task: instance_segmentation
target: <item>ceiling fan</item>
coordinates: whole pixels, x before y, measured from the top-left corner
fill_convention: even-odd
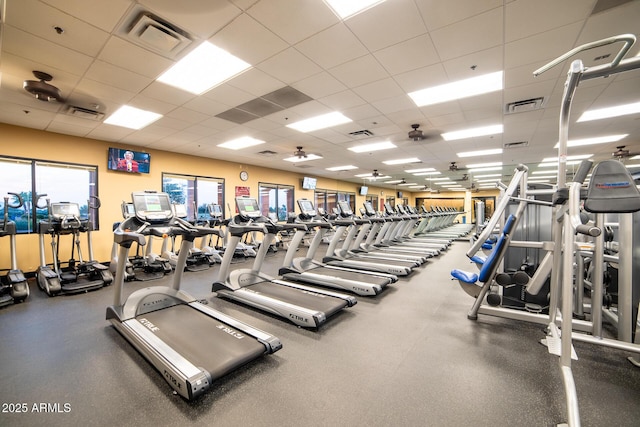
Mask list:
[[[44,102],[64,102],[59,88],[47,83],[54,79],[50,74],[40,71],[33,70],[33,74],[37,80],[25,80],[23,83],[23,88],[37,99]]]
[[[23,89],[39,101],[50,103],[57,103],[66,106],[66,112],[70,115],[81,118],[95,120],[101,120],[104,116],[104,106],[91,97],[85,96],[73,99],[63,97],[59,88],[50,83],[53,79],[52,75],[42,71],[35,70],[31,72],[37,80],[23,80]]]
[[[301,159],[303,158],[307,158],[307,156],[306,152],[301,149],[304,147],[300,146],[297,146],[296,148],[297,150],[292,155]]]
[[[613,157],[619,159],[617,160],[622,160],[628,158],[640,155],[640,152],[630,152],[630,150],[625,149],[626,146],[622,145],[624,146],[616,146],[617,150],[611,154]]]

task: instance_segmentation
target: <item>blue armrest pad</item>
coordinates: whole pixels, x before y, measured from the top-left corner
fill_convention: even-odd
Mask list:
[[[458,269],[455,269],[451,271],[451,275],[456,279],[465,283],[473,284],[477,282],[478,276],[477,274],[473,273],[466,272]]]
[[[489,250],[493,248],[493,245],[490,243],[485,242],[485,243],[482,244],[481,248],[483,249],[487,249]]]
[[[490,235],[486,240],[485,243],[489,243],[491,244],[495,243],[498,239],[498,236],[494,235]]]
[[[478,255],[474,255],[474,256],[470,258],[471,261],[477,264],[481,265],[485,263],[487,257]]]

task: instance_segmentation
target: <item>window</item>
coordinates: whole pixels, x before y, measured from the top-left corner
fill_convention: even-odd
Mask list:
[[[378,197],[379,196],[370,194],[365,197],[365,200],[371,202],[371,205],[375,208],[373,209],[378,210],[379,206],[378,205]]]
[[[188,218],[192,219],[196,217],[193,207],[197,206],[197,220],[205,220],[209,218],[208,204],[220,204],[224,213],[224,178],[218,178],[163,173],[162,178],[162,188],[164,192],[168,193],[171,201],[177,204],[183,204],[186,206]]]
[[[29,159],[7,158],[0,158],[0,209],[4,210],[4,198],[10,192],[19,193],[23,199],[24,205],[17,209],[9,209],[9,216],[16,224],[18,233],[31,233],[37,230],[37,221],[47,217],[46,200],[53,202],[69,202],[78,203],[82,217],[91,219],[95,229],[99,229],[99,218],[97,209],[89,209],[89,200],[98,195],[97,182],[97,166],[42,161]],[[15,199],[8,202],[15,203]],[[38,195],[42,196],[39,201]]]
[[[266,216],[276,221],[286,221],[289,212],[295,212],[294,186],[275,184],[259,183],[259,203],[261,207],[262,215]]]
[[[338,201],[348,201],[353,211],[355,207],[355,192],[337,192],[334,190],[324,190],[320,189],[315,191],[315,202],[316,208],[324,208],[326,213],[330,214],[333,213],[333,209],[338,207]]]

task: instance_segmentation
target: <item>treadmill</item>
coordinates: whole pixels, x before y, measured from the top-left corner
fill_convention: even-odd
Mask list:
[[[381,262],[379,259],[368,259],[350,251],[349,248],[355,237],[358,226],[369,221],[359,220],[353,217],[353,213],[347,201],[339,201],[340,213],[341,218],[333,221],[337,226],[334,238],[330,242],[325,255],[323,262],[329,265],[358,269],[361,270],[383,272],[400,276],[406,276],[412,273],[414,267],[421,264],[418,262],[397,260]],[[344,240],[342,249],[337,247],[340,238],[349,227],[351,227]]]
[[[289,229],[306,228],[303,224],[277,223],[262,214],[256,198],[241,196],[236,198],[236,205],[239,212],[228,224],[228,231],[231,236],[224,254],[217,281],[213,283],[212,290],[220,297],[251,306],[285,319],[300,327],[317,328],[333,315],[345,308],[355,305],[357,301],[354,296],[308,286],[272,277],[261,271],[264,260],[271,244],[280,230]],[[253,231],[262,232],[264,236],[251,268],[243,268],[229,271],[234,251],[242,236]]]
[[[350,269],[327,265],[313,258],[323,239],[326,232],[333,228],[330,223],[317,217],[317,213],[312,202],[307,199],[299,199],[297,202],[301,212],[297,220],[306,226],[297,230],[289,245],[284,261],[279,273],[286,280],[340,289],[364,296],[374,296],[380,294],[387,285],[398,280],[397,276],[391,274]],[[309,228],[316,228],[316,233],[311,242],[305,257],[294,257]]]
[[[185,399],[192,400],[210,389],[214,380],[263,355],[273,353],[282,347],[280,340],[276,337],[202,304],[180,288],[181,280],[189,251],[195,238],[206,236],[212,229],[196,226],[173,216],[168,193],[136,192],[132,194],[136,215],[123,221],[114,231],[114,240],[119,246],[119,250],[114,287],[114,304],[106,309],[106,317],[120,334],[136,348],[162,375],[172,388]],[[124,299],[123,292],[126,262],[131,244],[145,245],[147,236],[182,236],[181,248],[171,286],[158,286],[139,289]]]

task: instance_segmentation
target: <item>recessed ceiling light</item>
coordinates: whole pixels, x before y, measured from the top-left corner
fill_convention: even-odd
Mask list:
[[[490,178],[486,179],[482,179],[478,180],[476,178],[476,182],[482,183],[491,182],[495,182],[500,181],[500,178]]]
[[[606,143],[612,142],[616,142],[628,136],[628,134],[620,134],[616,135],[611,135],[599,137],[581,139],[571,140],[567,141],[567,147],[572,147],[590,145]],[[559,148],[559,142],[553,148]]]
[[[576,122],[582,122],[601,119],[633,114],[640,113],[640,102],[634,103],[599,109],[596,109],[584,112]]]
[[[398,179],[396,180],[394,180],[386,181],[385,184],[397,184],[402,182],[402,180]]]
[[[208,42],[204,42],[192,51],[162,74],[157,80],[163,83],[176,87],[194,94],[200,94],[248,69],[251,65],[220,48]]]
[[[639,168],[640,166],[640,164],[628,164],[624,166],[627,168]]]
[[[356,146],[348,148],[350,149],[348,150],[358,153],[374,151],[396,148],[396,145],[388,141],[374,143]]]
[[[499,134],[503,133],[503,127],[502,123],[497,125],[493,125],[474,128],[467,129],[458,131],[448,132],[441,134],[442,138],[447,141],[451,141],[455,140],[464,139],[481,136]]]
[[[412,158],[408,158],[392,160],[383,161],[382,163],[389,165],[395,165],[413,163],[419,163],[422,161],[419,159],[414,157]]]
[[[332,112],[329,113],[309,118],[287,125],[289,128],[306,133],[346,123],[353,121],[339,112]]]
[[[578,160],[587,159],[593,156],[593,154],[585,154],[581,155],[578,155],[566,156],[566,160]],[[550,157],[542,159],[542,163],[552,162],[556,162],[558,161],[558,157]]]
[[[496,72],[433,87],[427,88],[412,92],[408,94],[418,107],[426,106],[479,95],[500,90],[503,88],[503,71]]]
[[[283,160],[291,162],[301,162],[319,159],[323,158],[322,156],[314,154],[306,154],[308,155],[302,157],[294,156],[283,159]]]
[[[538,164],[538,167],[558,167],[558,163],[556,162],[545,162]],[[581,163],[581,160],[572,160],[566,162],[566,165],[577,165]]]
[[[163,116],[162,115],[154,112],[148,111],[125,105],[117,110],[109,117],[104,121],[104,123],[138,130],[154,122]]]
[[[334,167],[326,168],[326,170],[333,171],[344,171],[349,170],[358,169],[358,167],[351,165],[346,165],[344,166],[338,166]]]
[[[398,186],[409,186],[416,185],[418,184],[414,182],[408,183],[404,182],[406,183],[399,183]]]
[[[450,178],[446,177],[442,177],[434,178],[428,177],[424,179],[426,180],[433,181],[450,181]]]
[[[502,154],[503,150],[503,149],[499,148],[497,149],[492,149],[473,151],[457,153],[457,156],[461,158],[470,157],[485,156],[489,155]]]
[[[499,173],[493,173],[495,174],[491,174],[475,175],[474,179],[475,178],[483,178],[496,177],[500,177],[503,175]]]
[[[383,2],[385,0],[347,0],[349,1],[341,0],[324,0],[328,5],[339,18],[345,20],[365,10],[375,6],[378,4]]]
[[[497,166],[493,167],[484,167],[468,169],[468,172],[472,173],[477,172],[486,172],[493,171],[502,170],[502,166]]]
[[[235,139],[218,145],[218,147],[236,150],[245,148],[265,143],[265,141],[260,140],[250,137],[247,136]]]
[[[467,164],[466,167],[470,169],[474,169],[488,167],[501,166],[504,164],[501,162],[488,162],[484,163],[472,164]]]
[[[426,172],[435,171],[435,168],[418,168],[420,169],[415,169],[405,170],[405,172],[409,173]]]
[[[442,173],[438,171],[432,171],[430,172],[423,172],[413,173],[414,176],[418,176],[433,175],[439,175]]]

